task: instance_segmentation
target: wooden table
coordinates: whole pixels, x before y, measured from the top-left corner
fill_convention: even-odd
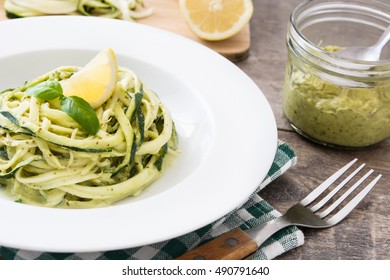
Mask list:
[[[310,142],[297,135],[292,129],[285,118],[281,108],[286,52],[285,42],[286,28],[290,13],[302,0],[277,1],[273,0],[254,0],[255,10],[251,23],[251,46],[249,58],[236,64],[251,77],[263,91],[273,108],[278,128],[279,138],[290,144],[296,152],[298,157],[298,164],[261,192],[261,196],[271,203],[274,207],[283,212],[345,163],[356,157],[362,162],[366,162],[368,166],[383,174],[383,178],[369,195],[347,219],[336,227],[324,230],[315,230],[303,229],[305,236],[305,244],[283,255],[278,259],[390,259],[390,195],[389,191],[390,169],[390,138],[376,146],[361,150],[354,151],[338,150],[324,147]],[[4,13],[0,19],[5,19]]]

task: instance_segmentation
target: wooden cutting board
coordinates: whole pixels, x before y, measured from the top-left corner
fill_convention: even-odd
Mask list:
[[[181,15],[179,8],[178,0],[144,0],[145,5],[149,7],[153,7],[154,11],[153,15],[138,21],[140,23],[149,25],[176,33],[200,43],[216,51],[222,55],[233,61],[237,61],[245,59],[248,56],[250,47],[250,29],[249,24],[238,34],[226,40],[214,42],[206,41],[199,38],[190,30]],[[0,20],[7,20],[4,9],[4,0],[0,0]]]

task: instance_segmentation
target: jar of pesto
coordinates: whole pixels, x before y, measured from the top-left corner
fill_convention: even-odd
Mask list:
[[[339,147],[354,148],[370,146],[383,140],[390,136],[390,42],[383,50],[380,61],[361,61],[344,58],[337,56],[337,50],[344,47],[373,45],[390,24],[390,5],[376,0],[345,0],[341,1],[323,0],[313,0],[302,4],[293,11],[288,27],[287,38],[288,57],[284,87],[283,108],[284,113],[294,129],[303,136],[322,144]]]

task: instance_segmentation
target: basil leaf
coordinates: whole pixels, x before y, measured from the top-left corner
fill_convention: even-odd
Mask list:
[[[99,130],[99,121],[97,117],[96,113],[89,103],[83,99],[77,96],[69,96],[61,98],[61,109],[71,117],[78,123],[90,134],[95,135]]]
[[[63,95],[63,91],[61,86],[59,82],[54,80],[48,80],[32,86],[26,89],[25,93],[30,96],[33,96],[37,98],[41,99],[45,101],[49,101],[54,99]]]

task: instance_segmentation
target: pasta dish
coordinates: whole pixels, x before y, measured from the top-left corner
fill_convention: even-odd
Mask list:
[[[56,69],[18,88],[5,90],[0,95],[0,183],[17,202],[49,207],[97,207],[109,205],[124,198],[137,195],[158,178],[177,155],[177,137],[175,127],[170,114],[157,95],[139,80],[136,74],[126,68],[118,67],[115,87],[110,97],[101,105],[94,109],[98,122],[98,127],[92,134],[87,128],[93,118],[89,118],[81,103],[75,100],[56,98],[45,100],[44,94],[48,94],[47,90],[38,97],[27,93],[31,88],[46,82],[63,82],[79,71],[81,67],[65,66]],[[79,122],[80,116],[80,111],[83,115]]]

